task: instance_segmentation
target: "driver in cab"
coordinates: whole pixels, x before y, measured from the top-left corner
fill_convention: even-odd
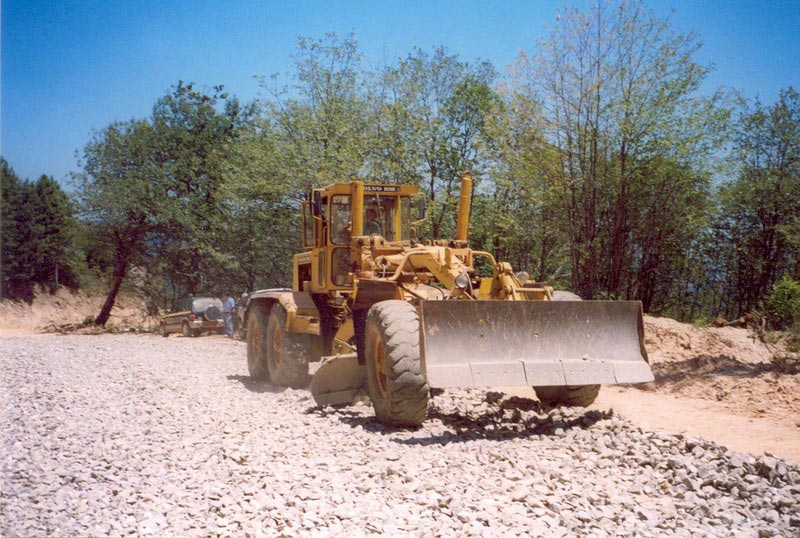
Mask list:
[[[365,213],[365,217],[364,230],[365,235],[383,235],[383,230],[381,225],[378,219],[378,215],[375,209],[371,208],[368,208]]]

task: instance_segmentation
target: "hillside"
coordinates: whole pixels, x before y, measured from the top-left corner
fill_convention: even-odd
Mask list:
[[[103,293],[89,293],[82,291],[73,291],[62,287],[52,294],[40,289],[32,304],[6,300],[0,301],[0,331],[7,333],[42,332],[51,330],[55,327],[72,324],[79,325],[97,316],[106,298]],[[141,328],[149,329],[155,321],[147,316],[145,302],[142,298],[130,293],[121,292],[112,311],[109,323],[109,328],[124,330]]]

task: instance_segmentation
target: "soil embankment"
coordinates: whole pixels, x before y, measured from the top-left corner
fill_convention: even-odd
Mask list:
[[[42,332],[53,332],[56,328],[64,326],[78,326],[90,323],[99,313],[106,298],[103,293],[88,293],[84,291],[73,291],[61,286],[53,294],[41,288],[30,305],[25,302],[4,300],[0,302],[0,335],[7,335]],[[113,329],[151,329],[155,320],[147,315],[145,302],[142,298],[130,293],[121,292],[118,296],[107,326]]]

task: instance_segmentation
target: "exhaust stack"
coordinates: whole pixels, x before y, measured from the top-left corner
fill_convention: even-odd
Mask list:
[[[468,237],[472,187],[473,181],[469,172],[465,172],[462,176],[461,181],[460,194],[455,239],[461,241],[466,241]]]

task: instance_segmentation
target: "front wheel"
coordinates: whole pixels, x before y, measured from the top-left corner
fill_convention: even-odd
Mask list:
[[[192,336],[192,332],[187,322],[183,322],[181,328],[181,332],[183,337],[188,337]]]
[[[160,332],[161,336],[165,338],[169,336],[169,333],[167,329],[165,321],[160,324]]]
[[[574,385],[570,386],[547,386],[533,387],[538,399],[545,405],[551,407],[561,406],[572,407],[586,407],[592,404],[599,395],[600,385]],[[552,300],[557,301],[579,301],[582,299],[578,295],[565,291],[554,291]]]
[[[367,389],[378,420],[387,425],[416,427],[422,424],[426,418],[429,395],[429,387],[421,367],[419,329],[419,319],[416,309],[406,301],[390,300],[374,304],[368,312],[365,331],[365,350],[367,374]]]

